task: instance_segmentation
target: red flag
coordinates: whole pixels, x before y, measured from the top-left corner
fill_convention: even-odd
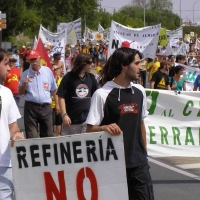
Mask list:
[[[38,51],[41,58],[40,63],[41,66],[46,66],[50,68],[52,71],[52,66],[50,62],[50,59],[44,46],[42,42],[41,38],[39,38],[38,41],[36,49]]]

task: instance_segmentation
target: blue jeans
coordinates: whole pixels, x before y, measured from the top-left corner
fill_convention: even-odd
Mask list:
[[[13,96],[16,102],[17,106],[19,106],[19,104],[21,96],[20,94],[13,94]]]
[[[13,183],[12,168],[10,167],[0,167],[0,199],[3,200],[13,200],[14,198],[14,188]]]

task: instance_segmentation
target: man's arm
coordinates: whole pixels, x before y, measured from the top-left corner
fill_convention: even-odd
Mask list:
[[[155,82],[153,81],[151,81],[150,84],[150,88],[153,89],[154,89]]]
[[[65,99],[61,97],[58,97],[59,104],[60,108],[61,115],[63,123],[65,126],[70,126],[71,124],[71,120],[67,114],[66,110],[66,106]]]
[[[171,90],[171,88],[169,84],[167,86],[167,90]]]
[[[20,95],[24,95],[25,94],[27,85],[29,81],[29,78],[25,78],[22,84],[19,88],[19,93]]]
[[[120,128],[117,124],[113,123],[113,124],[101,126],[95,126],[88,124],[87,125],[86,132],[99,132],[104,131],[110,133],[112,135],[120,135],[122,132]]]
[[[141,127],[142,137],[143,145],[146,151],[147,151],[146,137],[146,130],[144,122],[144,120],[142,120],[141,123]]]
[[[193,89],[193,91],[197,91],[197,86],[194,86]]]
[[[24,139],[23,133],[21,132],[17,124],[17,122],[13,122],[15,123],[9,124],[10,136],[11,141],[11,145],[14,146],[14,142],[17,140],[22,139]]]

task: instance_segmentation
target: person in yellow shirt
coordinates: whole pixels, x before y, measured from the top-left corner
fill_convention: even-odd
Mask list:
[[[160,66],[160,62],[158,61],[158,57],[156,56],[153,61],[149,63],[147,67],[147,71],[149,72],[148,77],[148,82],[150,82],[154,73],[157,71]]]
[[[89,52],[88,47],[87,49],[86,45],[82,45],[81,52],[81,53],[85,53],[88,54]]]
[[[55,136],[59,136],[61,135],[62,127],[62,119],[60,113],[58,112],[60,111],[56,112],[55,107],[55,100],[53,96],[52,97],[52,101],[51,106],[53,110],[53,124],[55,127]],[[58,88],[61,82],[62,78],[59,72],[59,67],[57,65],[53,65],[52,68],[54,72],[54,77],[56,82],[57,88]]]

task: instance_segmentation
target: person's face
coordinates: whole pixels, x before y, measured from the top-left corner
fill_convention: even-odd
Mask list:
[[[13,56],[10,56],[9,59],[9,66],[12,67],[14,66],[15,61]]]
[[[40,57],[37,58],[29,59],[29,62],[31,66],[34,71],[38,71],[40,67]]]
[[[71,55],[68,53],[66,53],[65,56],[67,58]]]
[[[60,60],[61,59],[61,55],[56,55],[55,58],[56,60]]]
[[[184,59],[178,60],[178,63],[183,64],[185,63],[185,59],[183,58]]]
[[[138,54],[136,54],[135,57],[134,61],[127,66],[126,65],[125,72],[125,78],[130,81],[136,80],[138,79],[140,74],[140,70],[142,70],[141,61],[141,60]]]
[[[183,75],[184,68],[182,68],[178,71],[178,75]]]
[[[92,60],[91,58],[87,63],[85,67],[84,68],[85,71],[88,72],[91,70],[94,65],[93,61]]]
[[[171,58],[171,61],[175,61],[173,60],[175,59],[173,55]]]
[[[0,63],[0,82],[6,81],[5,80],[5,79],[7,75],[7,74],[11,69],[9,65],[9,58],[10,57],[6,56],[4,58]]]

